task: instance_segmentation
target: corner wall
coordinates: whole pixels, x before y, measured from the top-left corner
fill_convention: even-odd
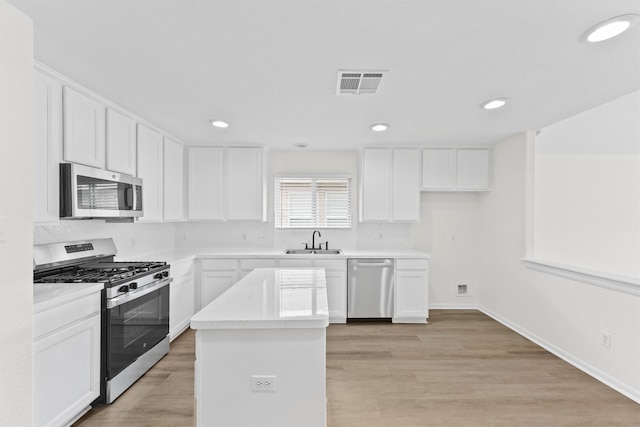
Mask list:
[[[521,262],[526,253],[528,178],[528,153],[532,153],[533,134],[521,134],[497,144],[494,148],[494,187],[492,192],[480,196],[480,266],[479,273],[482,290],[480,297],[480,307],[486,313],[608,385],[640,403],[640,301],[640,297],[527,269]],[[611,348],[605,348],[600,343],[602,330],[612,335]]]
[[[33,134],[33,25],[31,20],[4,0],[0,0],[0,268],[2,272],[2,308],[0,312],[0,411],[0,426],[27,426],[32,424],[32,318],[33,314],[32,241],[34,177]]]

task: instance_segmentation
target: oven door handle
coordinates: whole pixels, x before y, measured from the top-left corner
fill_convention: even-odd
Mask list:
[[[159,281],[150,283],[142,288],[135,291],[126,293],[119,296],[111,299],[107,301],[107,310],[129,302],[134,301],[139,298],[155,291],[163,287],[169,285],[173,280],[172,276],[168,278],[165,278]]]

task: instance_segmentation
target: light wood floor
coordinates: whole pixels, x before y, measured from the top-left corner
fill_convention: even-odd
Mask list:
[[[640,426],[640,405],[614,391],[476,310],[431,310],[429,325],[365,324],[331,325],[327,332],[327,387],[329,427],[498,426]],[[111,405],[92,410],[75,425],[81,426],[193,426],[194,420],[193,379],[194,331],[187,331],[172,343],[170,353]]]

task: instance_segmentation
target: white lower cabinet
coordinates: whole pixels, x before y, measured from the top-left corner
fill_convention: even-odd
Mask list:
[[[393,323],[425,323],[428,316],[428,259],[396,259],[395,264],[395,281],[394,308]]]
[[[174,280],[171,284],[170,293],[170,317],[169,321],[170,333],[170,340],[173,340],[189,327],[191,317],[195,312],[195,288],[193,260],[187,260],[180,262],[171,264],[171,274]]]
[[[36,426],[58,426],[70,424],[86,411],[90,404],[100,395],[100,337],[101,331],[100,308],[100,291],[34,314],[33,377],[34,399],[34,422]]]
[[[347,305],[347,261],[344,259],[331,259],[333,260],[313,258],[315,259],[280,259],[277,265],[281,268],[306,268],[313,267],[325,269],[325,274],[327,290],[329,317],[330,323],[346,323]]]
[[[325,271],[327,291],[329,315],[331,323],[346,323],[347,307],[347,260],[319,260],[318,258],[315,262],[315,267],[324,267]]]
[[[200,263],[201,271],[200,276],[199,309],[203,308],[228,289],[239,280],[238,259],[203,259]]]

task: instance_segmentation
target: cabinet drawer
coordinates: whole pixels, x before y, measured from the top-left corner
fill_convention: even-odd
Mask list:
[[[395,265],[397,270],[426,270],[428,267],[428,259],[396,259]]]
[[[200,261],[202,270],[237,270],[237,259],[204,259]]]
[[[75,300],[70,301],[58,306],[55,306],[41,312],[35,313],[34,318],[34,327],[33,336],[36,339],[55,330],[75,322],[86,317],[96,313],[100,313],[101,297],[101,293],[97,292],[93,294],[84,296]]]
[[[315,267],[324,268],[327,270],[337,270],[346,271],[347,266],[346,265],[346,260],[319,260],[315,259]]]
[[[187,275],[193,274],[193,260],[186,260],[188,261],[183,261],[175,263],[170,263],[170,273],[172,277],[176,280],[184,276],[189,276]]]
[[[276,267],[276,259],[240,259],[240,270],[252,270],[256,268],[272,268]]]
[[[278,262],[278,267],[283,268],[306,268],[315,266],[313,260],[309,259],[280,259]]]

